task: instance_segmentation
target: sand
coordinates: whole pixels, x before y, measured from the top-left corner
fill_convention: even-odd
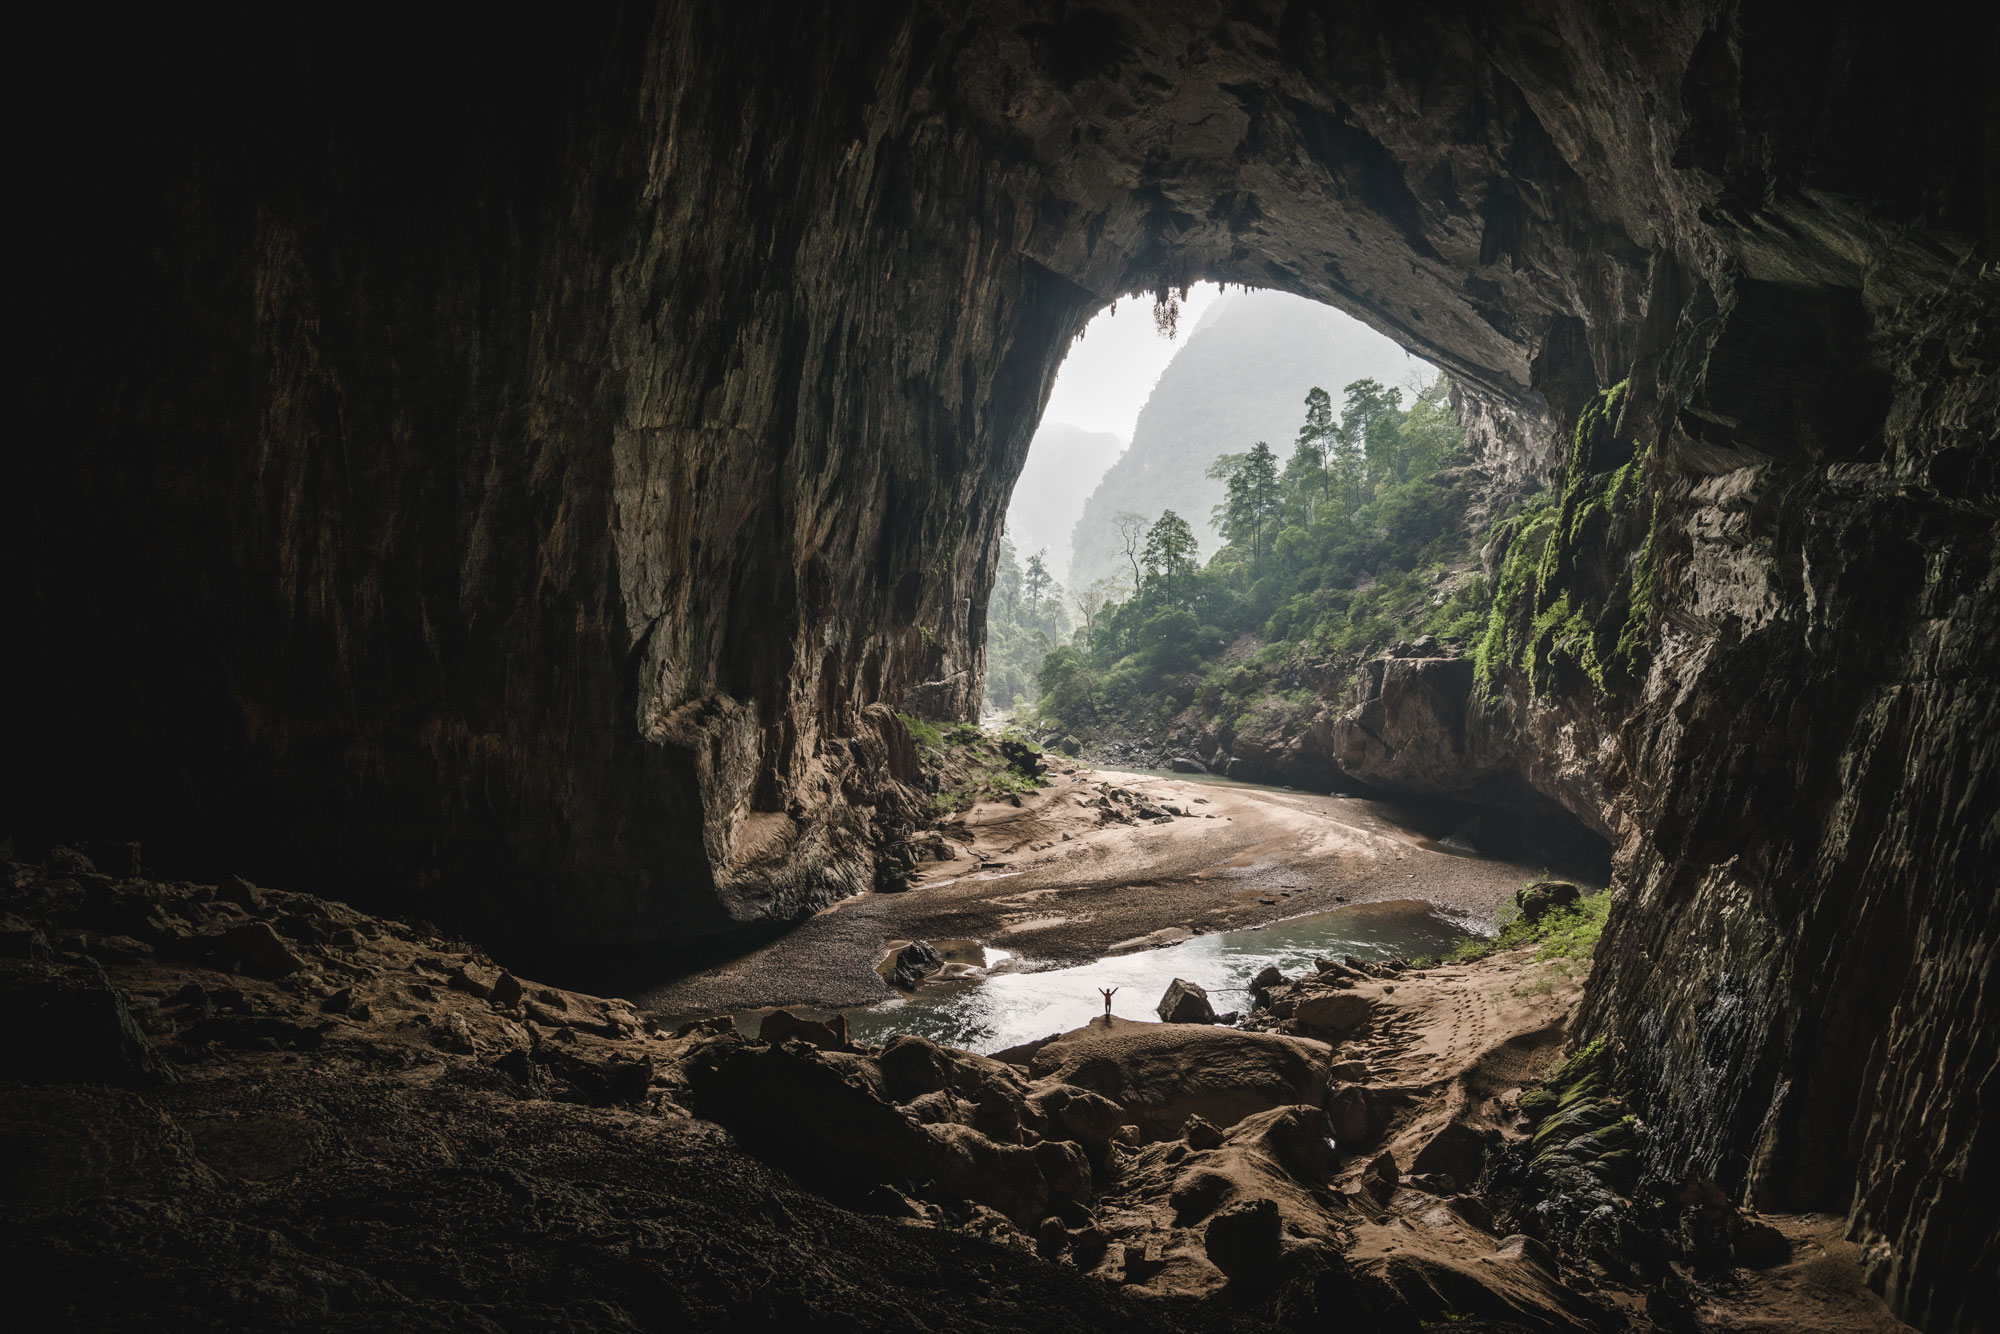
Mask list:
[[[1476,927],[1541,867],[1440,852],[1413,828],[1421,813],[1376,800],[1065,767],[1043,788],[1020,801],[979,804],[942,830],[938,846],[950,859],[927,861],[908,892],[864,894],[836,905],[775,940],[716,965],[627,987],[636,1004],[652,1014],[680,1017],[780,1005],[832,1008],[880,1003],[892,994],[875,969],[895,940],[978,941],[1040,965],[1085,963],[1115,949],[1171,943],[1191,933],[1252,926],[1352,903],[1418,898],[1431,901]],[[1106,805],[1122,810],[1120,789],[1146,804],[1180,813],[1163,821],[1105,822]]]

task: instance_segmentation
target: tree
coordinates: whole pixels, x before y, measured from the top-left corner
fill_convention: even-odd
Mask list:
[[[1268,532],[1274,531],[1283,513],[1284,489],[1280,481],[1274,453],[1265,442],[1259,441],[1245,454],[1220,456],[1209,470],[1209,475],[1227,480],[1225,504],[1217,507],[1216,518],[1226,540],[1240,548],[1247,545],[1254,566],[1262,564]]]
[[[1278,481],[1278,457],[1259,439],[1244,456],[1244,464],[1230,480],[1230,539],[1233,543],[1244,534],[1250,535],[1250,564],[1264,564],[1264,534],[1274,531],[1284,513],[1284,488]]]
[[[1029,558],[1022,581],[1023,592],[1031,610],[1039,610],[1042,601],[1049,593],[1053,580],[1045,565],[1046,547]]]
[[[1363,379],[1346,385],[1340,434],[1344,443],[1359,454],[1362,465],[1359,492],[1361,500],[1372,499],[1378,485],[1397,476],[1401,389],[1386,388],[1373,379]]]
[[[1295,449],[1287,468],[1287,480],[1302,491],[1308,485],[1314,485],[1321,496],[1329,494],[1331,483],[1327,468],[1327,454],[1336,430],[1331,398],[1323,388],[1313,387],[1305,398],[1305,419],[1298,433]]]
[[[1098,616],[1113,599],[1113,589],[1111,580],[1100,578],[1079,593],[1073,594],[1072,600],[1083,617],[1086,642],[1094,634]]]
[[[1170,602],[1174,600],[1177,579],[1185,583],[1185,578],[1193,573],[1198,545],[1189,525],[1170,508],[1163,513],[1146,534],[1143,562],[1148,574],[1160,580],[1166,597]]]
[[[1143,583],[1140,567],[1140,552],[1144,544],[1150,521],[1142,514],[1130,510],[1118,512],[1113,519],[1120,535],[1122,547],[1132,566],[1133,586],[1135,590]]]
[[[1450,381],[1441,374],[1416,392],[1400,431],[1401,452],[1397,464],[1398,478],[1421,477],[1435,473],[1457,454],[1462,444],[1463,434],[1458,418],[1449,401]]]

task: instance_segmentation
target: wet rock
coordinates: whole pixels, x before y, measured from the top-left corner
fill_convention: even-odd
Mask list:
[[[891,986],[901,991],[913,991],[924,978],[945,965],[945,960],[941,953],[925,941],[914,941],[898,950],[886,979]]]
[[[1197,759],[1190,756],[1176,756],[1169,761],[1168,767],[1172,772],[1195,774],[1204,774],[1208,772],[1207,766]]]
[[[836,1013],[830,1020],[822,1022],[804,1018],[784,1009],[778,1009],[765,1016],[759,1026],[759,1041],[776,1044],[797,1040],[825,1050],[847,1050],[850,1046],[846,1016]]]
[[[1265,1004],[1268,993],[1278,988],[1288,985],[1288,980],[1276,964],[1269,964],[1259,971],[1251,980],[1249,985],[1255,1004],[1261,1006]]]
[[[1205,990],[1196,984],[1176,977],[1155,1008],[1163,1022],[1174,1024],[1214,1024],[1217,1020]]]
[[[1110,946],[1108,953],[1120,953],[1132,950],[1158,948],[1183,942],[1193,938],[1194,932],[1187,926],[1171,926],[1156,930],[1148,934],[1119,941]]]

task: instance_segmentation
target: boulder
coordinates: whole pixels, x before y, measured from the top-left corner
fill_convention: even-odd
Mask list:
[[[1410,1171],[1412,1175],[1449,1176],[1460,1190],[1468,1188],[1479,1178],[1491,1142],[1489,1136],[1460,1122],[1450,1122],[1440,1129],[1418,1152],[1412,1161]]]
[[[1174,772],[1196,774],[1204,774],[1208,772],[1207,766],[1197,759],[1189,756],[1176,756],[1169,761],[1169,769]]]
[[[759,1040],[776,1045],[795,1039],[825,1050],[847,1050],[850,1046],[847,1021],[845,1015],[835,1014],[830,1021],[822,1022],[802,1018],[785,1009],[778,1009],[765,1016],[759,1027]]]
[[[1387,1120],[1386,1100],[1373,1090],[1355,1083],[1339,1083],[1330,1088],[1324,1104],[1329,1127],[1341,1150],[1348,1152],[1375,1139],[1380,1133]]]
[[[1737,1216],[1730,1234],[1731,1256],[1736,1265],[1753,1268],[1767,1268],[1785,1263],[1791,1256],[1791,1244],[1782,1232],[1771,1224],[1746,1216]]]
[[[993,1209],[1017,1226],[1031,1226],[1046,1213],[1051,1193],[1036,1148],[1000,1142],[957,1122],[922,1125],[919,1133],[929,1140],[928,1152],[920,1150],[915,1157],[920,1183],[929,1184],[944,1197],[969,1200]],[[1079,1150],[1073,1158],[1056,1153],[1059,1169],[1068,1181],[1083,1157]],[[1082,1163],[1082,1192],[1088,1194],[1088,1166]]]
[[[1516,892],[1515,900],[1524,920],[1534,923],[1549,912],[1570,907],[1579,901],[1583,893],[1582,888],[1571,882],[1550,880],[1535,882]]]
[[[892,987],[905,991],[913,991],[923,979],[944,965],[943,955],[927,942],[915,941],[906,945],[895,955],[885,979]]]
[[[1164,1022],[1174,1024],[1215,1024],[1216,1017],[1205,990],[1198,985],[1175,977],[1155,1009]]]
[[[490,999],[504,1008],[511,1008],[520,1004],[524,995],[524,989],[513,973],[502,970],[496,979],[491,990]]]
[[[1203,1231],[1203,1247],[1208,1259],[1234,1283],[1256,1288],[1266,1287],[1276,1278],[1282,1245],[1281,1219],[1275,1200],[1257,1199],[1230,1205],[1211,1217]]]
[[[1376,1005],[1376,996],[1360,989],[1350,990],[1312,990],[1295,998],[1291,1017],[1304,1029],[1318,1034],[1344,1035],[1356,1029],[1370,1017]]]
[[[908,1037],[897,1039],[891,1073],[866,1055],[814,1049],[800,1044],[755,1045],[727,1034],[704,1042],[683,1064],[692,1110],[727,1127],[750,1152],[790,1171],[813,1188],[843,1201],[867,1202],[887,1189],[948,1204],[963,1200],[998,1212],[1017,1227],[1031,1227],[1049,1213],[1051,1200],[1084,1201],[1090,1197],[1093,1165],[1089,1145],[1058,1137],[1072,1126],[1104,1130],[1116,1109],[1086,1092],[1042,1085],[1028,1098],[1018,1072],[1000,1062]],[[898,1106],[891,1096],[892,1082],[904,1094],[923,1084],[940,1085]]]
[[[1224,1135],[1217,1127],[1198,1116],[1191,1116],[1187,1121],[1184,1132],[1184,1139],[1190,1149],[1201,1151],[1210,1150],[1218,1147],[1223,1143]]]
[[[256,921],[228,927],[213,944],[216,958],[226,966],[250,976],[271,979],[288,975],[305,967],[304,961],[294,953],[268,922]]]
[[[1400,1182],[1401,1174],[1392,1154],[1385,1151],[1369,1162],[1362,1172],[1361,1185],[1364,1191],[1379,1204],[1386,1204],[1394,1194]]]
[[[1331,1052],[1325,1044],[1310,1039],[1189,1024],[1149,1024],[1114,1018],[1108,1027],[1099,1021],[1047,1043],[1034,1057],[1033,1072],[1101,1095],[1119,1105],[1146,1140],[1179,1139],[1189,1116],[1197,1116],[1225,1129],[1258,1112],[1299,1104],[1320,1108],[1327,1088],[1324,1070]]]
[[[1119,1138],[1128,1118],[1124,1109],[1109,1099],[1088,1090],[1048,1078],[1031,1085],[1028,1103],[1043,1119],[1051,1137],[1066,1138],[1079,1142],[1092,1152],[1101,1155]]]

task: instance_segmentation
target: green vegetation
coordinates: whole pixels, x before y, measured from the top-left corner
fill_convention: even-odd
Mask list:
[[[1532,922],[1520,915],[1502,923],[1495,937],[1466,936],[1459,939],[1444,960],[1457,963],[1473,962],[1493,954],[1534,945],[1536,961],[1590,960],[1606,919],[1612,898],[1608,890],[1581,898],[1572,907],[1551,909]]]
[[[1519,671],[1534,694],[1546,696],[1560,687],[1566,674],[1605,699],[1624,693],[1643,675],[1654,618],[1658,508],[1656,493],[1645,484],[1649,460],[1614,432],[1627,387],[1622,383],[1601,394],[1578,418],[1561,495],[1536,497],[1501,529],[1505,551],[1485,633],[1475,653],[1479,689],[1489,697],[1499,694],[1503,671]],[[1619,578],[1586,582],[1578,578],[1580,554],[1602,556],[1590,566],[1623,568]],[[1621,564],[1616,558],[1643,523],[1645,535],[1634,558]]]
[[[1146,525],[1171,508],[1191,525],[1205,553],[1212,553],[1222,537],[1210,524],[1212,508],[1226,500],[1226,483],[1208,473],[1218,453],[1248,450],[1259,439],[1270,442],[1280,469],[1300,424],[1299,403],[1314,384],[1327,384],[1328,366],[1351,368],[1332,388],[1335,409],[1340,401],[1337,384],[1371,375],[1384,385],[1399,384],[1409,365],[1402,351],[1376,332],[1322,305],[1276,291],[1232,292],[1213,305],[1197,329],[1182,321],[1182,346],[1160,376],[1133,427],[1129,444],[1069,518],[1073,547],[1066,580],[1074,592],[1105,578],[1126,581],[1123,598],[1137,586],[1116,522],[1121,511],[1140,515]],[[1012,533],[1023,554],[1050,540],[1048,530],[1025,526]]]
[[[1132,512],[1117,515],[1117,545],[1133,585],[1120,602],[1099,591],[1084,633],[1048,651],[1036,673],[1040,719],[1082,736],[1154,728],[1192,703],[1235,728],[1281,726],[1310,715],[1314,699],[1288,679],[1300,659],[1357,654],[1402,638],[1471,639],[1486,624],[1486,590],[1476,573],[1463,514],[1468,497],[1453,466],[1462,454],[1462,432],[1441,377],[1405,410],[1401,392],[1364,379],[1346,386],[1339,416],[1323,388],[1307,395],[1305,420],[1283,469],[1267,442],[1216,456],[1208,474],[1224,482],[1225,498],[1212,515],[1228,544],[1201,566],[1189,524],[1171,509],[1152,519]]]
[[[918,748],[920,763],[933,787],[932,806],[939,815],[968,809],[977,802],[1003,800],[1033,792],[1046,784],[1042,748],[1012,728],[990,733],[971,723],[942,724],[898,714]]]
[[[1638,1172],[1639,1127],[1628,1106],[1614,1051],[1601,1037],[1582,1047],[1544,1080],[1541,1086],[1523,1093],[1520,1105],[1523,1115],[1536,1124],[1529,1147],[1528,1167],[1532,1174],[1549,1180],[1564,1169],[1583,1169],[1620,1193],[1631,1191]]]
[[[988,603],[987,652],[984,704],[988,711],[1015,712],[1039,696],[1038,672],[1045,655],[1070,638],[1070,622],[1062,586],[1054,581],[1045,566],[1046,551],[1035,552],[1023,566],[1011,542],[1003,538],[993,591]]]

